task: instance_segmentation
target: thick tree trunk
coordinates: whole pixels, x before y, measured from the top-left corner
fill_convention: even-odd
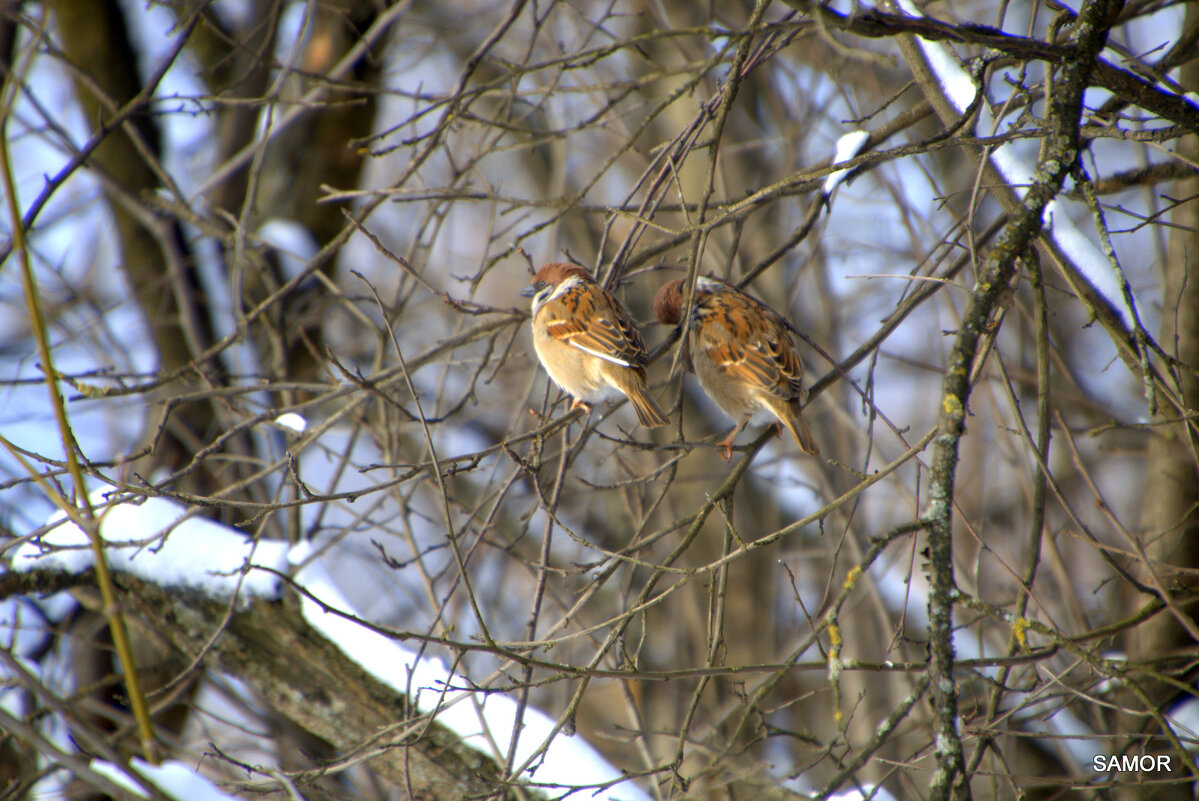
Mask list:
[[[1167,591],[1196,592],[1199,557],[1199,442],[1196,420],[1180,421],[1174,409],[1162,409],[1151,428],[1147,452],[1141,535],[1154,574]],[[1199,409],[1199,379],[1194,372],[1199,362],[1199,218],[1199,177],[1177,182],[1168,195],[1185,201],[1172,212],[1166,263],[1161,268],[1163,285],[1162,314],[1159,343],[1186,366],[1175,373],[1185,410]],[[1179,604],[1179,613],[1190,622],[1190,631],[1178,615],[1166,610],[1133,630],[1128,642],[1129,659],[1136,664],[1147,663],[1193,687],[1196,643],[1190,632],[1198,629],[1195,604]],[[1121,733],[1159,733],[1161,727],[1137,702],[1130,700],[1118,727]],[[1145,787],[1128,787],[1122,799],[1192,799],[1196,786],[1191,782],[1154,788],[1150,796]],[[1156,709],[1163,713],[1182,700],[1176,685],[1153,681],[1139,685]],[[1163,737],[1129,743],[1129,753],[1172,751]],[[1199,156],[1199,135],[1190,135],[1179,142],[1178,153],[1192,162]],[[1181,83],[1187,89],[1199,89],[1199,62],[1193,61],[1182,70]],[[1189,4],[1186,28],[1199,25],[1199,5]],[[1180,777],[1186,769],[1178,765]]]
[[[112,201],[109,205],[118,238],[120,268],[140,309],[159,358],[160,375],[177,375],[191,366],[217,379],[218,366],[214,360],[199,365],[195,360],[213,341],[208,301],[199,283],[192,258],[176,222],[154,215],[141,201],[162,186],[155,168],[161,152],[161,134],[147,106],[152,95],[141,99],[144,106],[108,132],[85,164],[98,174]],[[93,132],[104,130],[119,110],[143,95],[144,86],[137,67],[138,59],[121,6],[116,0],[58,0],[50,4],[55,20],[54,32],[70,62],[80,67],[75,84],[76,97]],[[206,442],[215,434],[216,413],[211,403],[197,402],[175,406],[148,463],[136,466],[147,475],[158,467],[186,465],[198,444]],[[218,485],[230,483],[227,476]]]

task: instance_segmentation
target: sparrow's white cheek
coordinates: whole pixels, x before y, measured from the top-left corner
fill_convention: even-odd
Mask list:
[[[549,298],[554,289],[553,287],[547,286],[532,296],[531,307],[531,311],[534,315],[540,309]]]
[[[543,302],[547,302],[559,298],[583,282],[578,276],[571,276],[556,285],[547,288],[547,294]]]

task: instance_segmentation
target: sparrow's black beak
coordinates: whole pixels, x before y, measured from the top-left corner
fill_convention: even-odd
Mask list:
[[[526,286],[521,289],[518,294],[523,297],[530,298],[534,297],[543,287],[538,283],[534,283]]]

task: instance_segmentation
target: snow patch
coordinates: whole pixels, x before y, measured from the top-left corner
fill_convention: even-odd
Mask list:
[[[124,501],[105,507],[104,490],[90,496],[100,522],[99,533],[106,544],[108,567],[168,587],[177,586],[200,590],[218,598],[238,594],[243,597],[279,597],[280,579],[274,573],[252,569],[259,566],[281,571],[287,568],[285,548],[277,542],[254,542],[240,532],[210,520],[190,515],[186,507],[166,498],[149,498],[139,503]],[[12,564],[16,571],[57,570],[78,573],[94,567],[94,555],[86,532],[59,511],[46,524],[54,527],[17,549]]]
[[[192,767],[178,762],[167,762],[161,765],[152,765],[139,758],[130,759],[130,767],[145,780],[170,797],[192,801],[236,801],[237,797],[224,793],[210,781],[196,772]],[[112,763],[94,759],[90,768],[140,797],[148,797],[135,780],[122,768]]]
[[[868,131],[856,130],[841,136],[837,141],[833,163],[838,164],[849,160],[857,156],[869,137]],[[826,196],[831,195],[847,174],[849,170],[839,170],[826,177],[823,187],[823,192]]]
[[[277,417],[274,422],[279,426],[296,433],[304,433],[309,425],[305,417],[293,412],[288,412]]]
[[[302,565],[295,580],[317,599],[302,597],[303,618],[373,676],[402,694],[410,695],[421,713],[433,715],[439,723],[454,731],[464,743],[502,762],[509,751],[517,720],[518,704],[515,698],[501,693],[478,693],[448,688],[470,684],[468,678],[453,675],[439,657],[417,654],[403,644],[326,608],[357,616],[322,564],[314,559],[311,545],[303,542],[292,549],[289,556],[291,564]],[[549,740],[548,746],[540,756],[521,777],[566,790],[571,787],[593,787],[619,781],[605,791],[581,790],[563,797],[610,799],[614,801],[648,801],[649,796],[610,765],[582,737],[553,731],[557,721],[536,708],[525,708],[515,755],[515,765],[524,765]]]

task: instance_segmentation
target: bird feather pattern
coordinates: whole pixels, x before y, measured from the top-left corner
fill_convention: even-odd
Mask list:
[[[748,422],[763,415],[773,416],[780,427],[789,430],[803,452],[816,455],[820,450],[800,414],[807,395],[802,382],[803,368],[786,321],[763,302],[720,280],[701,276],[696,281],[687,337],[682,345],[687,361],[707,395],[739,424],[733,432],[718,444],[723,458],[730,459],[733,439]],[[683,280],[675,280],[661,287],[653,302],[655,316],[661,323],[678,325],[682,321],[684,303]]]
[[[704,302],[696,306],[696,315],[700,324],[693,327],[695,346],[703,349],[711,361],[733,378],[741,381],[754,390],[765,392],[782,399],[804,399],[806,392],[802,384],[803,368],[786,326],[776,313],[752,297],[740,292],[725,291],[705,294]]]
[[[610,390],[624,394],[630,401],[641,423],[648,427],[664,426],[668,420],[648,392],[647,377],[648,354],[638,328],[616,298],[597,284],[585,268],[569,263],[552,263],[542,267],[521,294],[532,299],[533,344],[539,359],[552,380],[575,398],[571,408],[586,406],[586,401],[603,400]]]
[[[631,319],[602,292],[587,291],[586,285],[577,284],[545,303],[540,312],[546,316],[546,331],[548,335],[567,344],[619,365],[644,368],[648,363],[648,356],[642,339]]]

